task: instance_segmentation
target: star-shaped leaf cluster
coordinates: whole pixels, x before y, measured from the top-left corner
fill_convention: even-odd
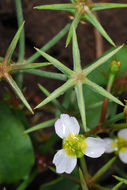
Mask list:
[[[41,50],[40,50],[36,48],[37,51],[45,58],[50,62],[57,68],[65,75],[67,79],[65,83],[53,92],[35,108],[41,108],[39,107],[43,106],[56,98],[62,94],[68,89],[71,87],[74,87],[76,94],[78,105],[80,112],[81,117],[84,129],[86,130],[86,123],[85,108],[85,104],[83,92],[83,85],[86,85],[90,87],[91,89],[115,102],[123,106],[123,103],[110,93],[100,86],[92,81],[88,79],[88,75],[94,70],[105,62],[111,57],[119,51],[122,47],[123,46],[118,47],[114,49],[109,53],[102,57],[96,61],[91,65],[84,69],[82,69],[80,61],[80,56],[75,28],[73,28],[73,38],[72,42],[73,48],[73,65],[74,63],[73,70],[72,70],[63,64],[59,61]]]
[[[36,6],[35,9],[42,10],[47,10],[45,9],[52,10],[57,10],[69,12],[74,18],[71,25],[68,35],[66,43],[66,45],[67,47],[71,39],[72,35],[72,28],[74,27],[76,30],[78,23],[82,20],[84,20],[90,22],[101,34],[111,45],[115,46],[115,44],[111,38],[109,36],[105,30],[97,19],[93,13],[95,11],[103,10],[107,9],[118,8],[122,8],[127,7],[127,4],[115,3],[93,3],[86,0],[71,0],[71,3],[65,4],[56,4],[44,5]]]
[[[30,63],[28,64],[24,62],[22,63],[15,63],[11,60],[12,56],[17,44],[20,37],[20,35],[24,25],[24,23],[23,23],[18,30],[15,35],[9,47],[3,60],[1,61],[0,62],[0,80],[5,79],[9,84],[12,88],[13,90],[17,95],[23,103],[28,109],[29,111],[33,113],[32,109],[27,101],[24,96],[22,92],[16,83],[13,79],[11,75],[11,74],[20,70],[26,70],[43,66],[46,66],[50,64],[51,63]]]

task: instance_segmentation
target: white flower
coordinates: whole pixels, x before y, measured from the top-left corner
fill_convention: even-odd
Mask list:
[[[105,151],[106,153],[110,153],[116,151],[117,154],[118,152],[119,157],[122,162],[127,164],[127,129],[123,129],[118,132],[118,137],[113,140],[113,139],[109,138],[105,138],[103,139],[105,142],[105,146],[106,144],[105,149],[106,149]]]
[[[53,163],[55,164],[57,173],[61,173],[65,172],[67,173],[71,173],[75,167],[77,163],[77,158],[79,158],[83,156],[84,154],[88,156],[93,158],[97,158],[101,156],[104,153],[105,149],[104,141],[103,140],[99,138],[95,138],[91,137],[86,138],[82,135],[79,134],[80,127],[75,117],[71,117],[67,114],[61,114],[60,119],[58,119],[55,123],[55,130],[58,136],[63,139],[63,149],[59,150],[55,155],[53,159]]]

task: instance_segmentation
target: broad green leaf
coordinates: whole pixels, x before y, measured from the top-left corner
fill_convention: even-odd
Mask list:
[[[54,91],[44,100],[38,105],[34,108],[36,109],[39,108],[43,106],[53,100],[58,97],[62,94],[68,89],[73,86],[74,86],[75,82],[73,80],[69,79],[68,81]]]
[[[102,108],[103,100],[104,102],[104,97],[97,93],[93,91],[92,93],[91,90],[92,89],[86,88],[85,84],[83,87],[83,91],[85,100],[86,114],[86,119],[87,127],[88,129],[92,129],[96,126],[98,125],[100,118]],[[106,118],[111,117],[113,117],[112,114],[116,113],[117,108],[117,104],[114,103],[109,101],[107,110],[106,114]],[[107,124],[106,126],[108,126]]]
[[[75,93],[72,89],[71,87],[70,89],[65,92],[62,105],[63,105],[63,106],[66,110],[70,108],[69,107],[73,101],[75,99],[71,96],[73,96],[73,93],[75,97]]]
[[[86,118],[87,128],[91,129],[95,127],[95,125],[96,127],[100,119],[100,116],[103,102],[103,98],[100,94],[93,92],[95,91],[91,92],[92,91],[88,88],[86,88],[85,84],[83,87],[84,99],[85,99],[86,113]]]
[[[98,67],[105,63],[105,62],[118,52],[123,46],[119,46],[121,47],[118,47],[114,49],[111,50],[113,51],[111,51],[105,55],[100,57],[99,59],[85,69],[84,70],[86,75],[87,75],[93,71]]]
[[[9,63],[11,59],[13,53],[16,47],[18,40],[19,40],[22,29],[23,29],[24,23],[23,23],[18,30],[13,39],[6,53],[5,57],[4,62]]]
[[[52,119],[41,123],[34,126],[29,129],[28,128],[25,132],[24,130],[24,134],[32,132],[38,130],[52,126],[56,120],[57,119]]]
[[[73,181],[66,178],[60,177],[59,178],[50,182],[46,184],[41,185],[40,189],[38,190],[54,190],[52,189],[57,190],[61,190],[59,189],[63,190],[67,190],[68,188],[72,190],[79,190],[79,185],[74,182]]]
[[[68,12],[73,11],[75,10],[75,6],[72,4],[52,4],[50,5],[42,5],[34,7],[35,9],[42,10],[59,10],[62,11],[60,10],[65,11],[70,11]]]
[[[74,70],[76,71],[80,71],[81,69],[80,58],[80,54],[78,45],[77,38],[74,26],[73,29],[73,39],[72,43],[73,51],[73,58]]]
[[[6,73],[5,77],[8,83],[9,83],[13,90],[21,100],[26,107],[27,107],[29,111],[33,114],[32,108],[30,106],[24,96],[20,89],[17,85],[16,83],[11,76],[12,75],[9,75]]]
[[[91,87],[91,89],[96,91],[98,93],[105,97],[106,97],[115,102],[118,104],[122,105],[123,107],[124,105],[124,104],[114,96],[110,93],[105,90],[105,89],[93,82],[86,78],[85,80],[85,84],[86,84]]]
[[[94,11],[102,10],[116,8],[123,8],[127,7],[127,4],[121,3],[94,3],[91,10]]]
[[[75,89],[77,98],[78,106],[79,108],[82,121],[84,130],[86,131],[87,130],[86,121],[85,106],[84,98],[83,93],[83,88],[81,83],[77,83],[79,84],[76,84]]]
[[[95,182],[108,170],[115,161],[116,159],[116,157],[111,158],[104,166],[102,166],[92,178],[91,180],[94,182]]]
[[[90,22],[101,34],[111,45],[115,46],[114,42],[112,40],[101,25],[98,21],[94,15],[95,14],[93,14],[90,12],[86,14],[85,15],[83,18]]]
[[[38,63],[24,64],[15,64],[11,65],[11,69],[12,71],[15,70],[24,70],[36,68],[40,67],[47,66],[51,65],[51,63],[46,62],[44,63]]]
[[[21,122],[14,116],[7,103],[3,102],[0,102],[0,150],[1,148],[0,155],[0,183],[5,183],[3,182],[10,183],[15,183],[22,179],[26,178],[29,174],[34,162],[34,155],[31,141],[28,135],[23,135],[24,128]]]
[[[46,46],[45,44],[41,49],[42,51],[46,51],[56,44],[62,37],[66,34],[70,27],[70,23],[68,24],[54,37],[47,43],[46,42]],[[41,56],[39,52],[34,53],[31,57],[29,57],[26,61],[27,65],[28,63],[32,63],[34,61],[39,57]]]
[[[33,74],[38,76],[43,77],[54,79],[59,80],[66,81],[67,78],[64,74],[52,72],[45,71],[37,69],[32,69],[30,70],[24,71],[30,74]]]
[[[44,142],[41,148],[40,149],[41,153],[45,155],[46,154],[48,154],[48,156],[50,152],[50,154],[54,153],[54,147],[57,142],[59,138],[57,134],[55,133],[54,133],[49,137],[48,141]]]
[[[78,24],[80,20],[81,14],[82,13],[77,12],[75,15],[75,16],[70,27],[70,30],[69,30],[66,42],[66,48],[68,46],[71,40],[73,32],[73,28],[76,30]]]
[[[54,99],[52,102],[62,113],[63,111],[63,107],[61,105],[58,100]],[[50,92],[45,88],[41,85],[40,84],[38,85],[41,91],[48,97],[50,94]]]
[[[68,76],[70,76],[72,74],[72,70],[67,67],[56,59],[44,52],[43,51],[36,48],[35,48],[40,54],[50,62],[57,68],[62,72]]]

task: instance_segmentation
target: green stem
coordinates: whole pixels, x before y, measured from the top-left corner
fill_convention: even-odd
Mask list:
[[[113,61],[112,62],[110,66],[110,72],[109,76],[106,90],[110,93],[115,79],[119,71],[120,67],[120,66],[119,62]],[[106,115],[107,108],[109,100],[106,96],[104,99],[103,105],[102,108],[102,110],[99,124],[100,128],[103,123],[104,123]]]
[[[79,173],[81,185],[82,186],[82,190],[89,190],[86,182],[83,174],[81,169],[79,167]]]
[[[24,29],[23,27],[21,34],[20,33],[19,46],[19,52],[18,63],[23,63],[24,59],[25,47],[25,36]],[[17,17],[18,27],[20,27],[22,25],[23,21],[23,16],[22,7],[21,0],[15,0],[16,9]],[[21,88],[22,87],[23,77],[23,73],[19,73],[17,76],[17,80],[16,78],[19,87]]]
[[[104,187],[100,186],[99,184],[95,184],[94,186],[96,190],[111,190],[111,189]]]
[[[35,171],[25,180],[24,181],[24,182],[20,184],[18,188],[15,190],[22,190],[26,189],[26,188],[33,180],[37,175],[38,173],[39,172]]]
[[[81,157],[80,160],[81,167],[83,171],[83,174],[88,175],[88,172],[86,162],[84,157]]]
[[[68,24],[64,27],[65,28],[61,30],[56,36],[51,39],[53,40],[51,40],[45,45],[39,50],[41,50],[45,52],[46,51],[56,44],[62,37],[66,34],[70,27],[70,24]],[[31,57],[29,57],[26,61],[26,63],[31,63],[35,61],[33,60],[35,60],[39,57],[41,56],[39,52],[34,53]]]
[[[23,27],[21,34],[20,33],[19,46],[19,55],[18,62],[21,63],[22,63],[24,59],[25,47],[25,38],[24,29]],[[22,25],[23,21],[23,16],[22,7],[21,0],[15,0],[16,8],[17,15],[18,27],[20,27]]]
[[[98,170],[96,174],[92,177],[91,181],[94,183],[108,170],[114,162],[116,159],[116,157],[113,157],[112,159],[108,161],[105,165]]]

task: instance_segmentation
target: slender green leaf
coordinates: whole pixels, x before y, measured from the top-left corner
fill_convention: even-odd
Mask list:
[[[6,73],[5,76],[5,77],[7,81],[10,85],[14,91],[24,104],[33,115],[33,113],[32,109],[25,98],[23,94],[19,88],[16,83],[11,76]]]
[[[87,78],[85,80],[85,84],[89,85],[91,88],[92,89],[94,90],[103,96],[108,98],[113,101],[116,102],[116,103],[121,105],[124,106],[124,104],[114,96],[103,88],[95,83],[91,81]]]
[[[114,157],[110,159],[103,167],[99,169],[95,175],[93,176],[91,180],[94,182],[96,182],[105,172],[109,169],[116,159],[116,157]]]
[[[89,10],[89,13],[85,14],[86,15],[82,18],[84,18],[92,24],[101,34],[111,45],[115,46],[114,42],[112,40],[101,25],[98,21],[94,15],[95,14],[92,14]]]
[[[59,102],[59,101],[55,99],[51,101],[53,102],[53,104],[62,112],[63,112],[63,108]],[[38,85],[41,91],[48,97],[50,94],[50,92],[45,88],[41,85],[40,84]]]
[[[119,46],[121,47],[118,47],[114,49],[107,54],[100,58],[92,64],[85,69],[84,68],[85,74],[86,75],[87,75],[97,68],[98,67],[104,63],[110,58],[118,52],[123,46]]]
[[[79,49],[78,45],[77,38],[74,26],[73,29],[73,41],[72,45],[73,49],[73,55],[74,69],[76,71],[80,71],[81,70],[80,57]]]
[[[72,74],[72,70],[67,67],[56,59],[44,52],[43,51],[36,48],[35,48],[40,54],[50,62],[54,64],[54,66],[60,70],[62,72],[68,76],[70,76]]]
[[[83,94],[83,90],[82,85],[83,84],[79,83],[78,84],[77,83],[75,87],[77,99],[78,105],[79,108],[82,121],[84,130],[86,131],[87,130],[86,121],[85,106],[84,98]]]
[[[76,30],[78,24],[80,20],[81,14],[82,13],[77,12],[70,27],[70,29],[67,37],[66,44],[66,48],[68,46],[71,40],[73,32],[73,28]]]
[[[18,30],[15,35],[6,53],[5,57],[4,62],[9,63],[11,59],[13,53],[16,47],[18,41],[20,37],[20,35],[24,25],[24,21],[23,23]]]
[[[56,120],[57,119],[52,119],[41,123],[34,126],[29,129],[28,129],[25,131],[24,132],[25,134],[28,133],[38,130],[46,128],[52,126]]]
[[[127,123],[116,123],[118,124],[114,124],[110,125],[110,127],[112,130],[113,131],[117,131],[121,129],[127,128]]]
[[[52,64],[48,62],[43,62],[45,63],[37,63],[23,64],[13,64],[10,66],[12,71],[15,70],[24,70],[36,68],[46,66],[48,66]]]
[[[75,6],[72,4],[52,4],[50,5],[42,5],[34,7],[35,9],[42,10],[57,10],[70,11],[68,12],[73,11],[75,10]]]
[[[45,45],[41,48],[42,51],[46,51],[56,44],[62,37],[66,34],[70,27],[70,23],[68,24],[54,37]],[[26,61],[26,63],[31,63],[37,59],[37,58],[41,56],[39,52],[34,53],[31,57],[29,57]]]
[[[122,178],[118,176],[113,175],[114,178],[119,181],[122,182],[127,185],[127,179]]]
[[[119,182],[118,184],[114,186],[111,190],[118,190],[123,184],[123,182]]]
[[[90,10],[95,11],[102,10],[116,8],[123,8],[127,7],[127,4],[121,3],[94,3],[92,9]]]
[[[74,81],[70,79],[71,80],[69,80],[61,86],[54,91],[44,100],[38,105],[34,108],[36,109],[39,108],[43,106],[48,103],[54,99],[58,97],[62,94],[68,89],[73,86],[74,86]]]
[[[108,126],[120,120],[125,119],[125,115],[123,111],[122,113],[117,114],[109,120],[104,123],[103,126],[104,127]]]
[[[24,71],[30,74],[33,74],[38,76],[43,77],[54,79],[65,81],[66,81],[67,78],[64,74],[52,72],[45,71],[37,69],[32,69],[30,70]]]

